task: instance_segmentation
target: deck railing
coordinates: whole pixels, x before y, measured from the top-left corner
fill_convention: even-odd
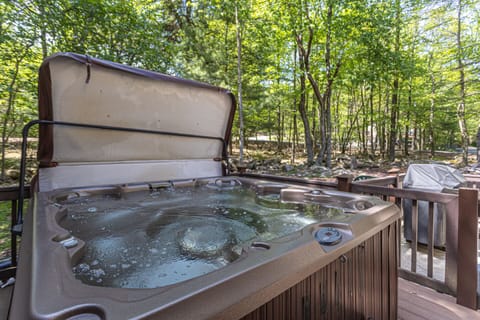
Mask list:
[[[400,266],[399,273],[401,277],[418,283],[436,290],[456,296],[458,304],[477,310],[477,251],[478,229],[478,190],[471,188],[461,188],[454,194],[422,191],[410,189],[401,189],[401,176],[379,178],[354,182],[350,176],[342,176],[337,179],[339,190],[357,193],[376,195],[386,200],[394,202],[403,209],[404,200],[410,200],[412,204],[411,209],[411,216],[412,226],[410,243],[411,251],[410,270],[404,269]],[[446,229],[445,242],[445,270],[444,281],[438,280],[433,277],[434,237],[435,230],[434,211],[434,204],[444,205],[445,211]],[[418,234],[418,221],[419,214],[418,210],[420,201],[426,201],[428,205],[427,246],[427,274],[423,275],[417,272]],[[480,180],[476,181],[471,180],[470,185],[480,185]]]
[[[10,232],[10,257],[5,257],[5,259],[0,267],[0,279],[5,279],[10,277],[15,274],[15,270],[17,263],[17,237],[19,236],[12,232]],[[17,223],[16,219],[17,215],[17,211],[19,203],[19,187],[2,187],[0,190],[0,202],[10,202],[10,225],[11,229]],[[30,189],[27,185],[24,190],[25,190],[25,197],[28,198],[30,197]]]

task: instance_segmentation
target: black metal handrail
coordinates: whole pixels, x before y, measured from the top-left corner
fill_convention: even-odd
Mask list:
[[[24,189],[25,185],[26,165],[27,142],[29,131],[34,125],[55,125],[73,127],[87,128],[105,130],[109,130],[127,132],[164,135],[182,137],[202,139],[217,140],[222,143],[222,160],[226,160],[227,163],[226,168],[228,174],[229,167],[227,143],[224,138],[220,137],[173,132],[165,131],[144,129],[125,127],[120,127],[103,125],[87,124],[61,121],[45,120],[33,120],[25,125],[22,131],[22,142],[19,184],[19,196],[16,220],[16,224],[12,226],[12,233],[16,235],[21,235],[23,228],[23,205],[25,197],[25,193]]]

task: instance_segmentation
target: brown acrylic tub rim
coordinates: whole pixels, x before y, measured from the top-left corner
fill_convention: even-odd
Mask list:
[[[349,250],[399,218],[399,212],[394,205],[386,204],[375,213],[361,214],[352,223],[352,231],[356,236],[355,241],[348,241],[330,253],[325,253],[311,235],[315,227],[300,232],[298,237],[271,243],[270,250],[250,250],[247,257],[211,273],[171,286],[153,289],[127,289],[92,287],[83,284],[73,277],[68,261],[70,252],[53,241],[43,241],[32,243],[35,239],[52,239],[46,234],[42,234],[42,228],[46,229],[45,222],[38,215],[49,214],[48,209],[42,206],[48,199],[48,194],[35,194],[33,201],[36,213],[31,210],[27,217],[30,222],[26,224],[25,236],[22,242],[22,260],[19,267],[19,274],[28,276],[18,278],[15,296],[30,297],[31,301],[28,308],[19,304],[21,298],[14,300],[12,307],[12,319],[21,319],[18,315],[29,317],[67,319],[67,315],[79,308],[91,308],[98,311],[102,318],[150,318],[174,319],[176,314],[188,306],[191,319],[209,318],[224,315],[236,315],[240,312],[247,313],[267,301],[321,267],[333,261]],[[40,294],[45,291],[51,296],[47,299]],[[31,229],[34,222],[38,225],[35,232]],[[31,267],[31,263],[36,266],[35,272]],[[64,263],[52,263],[56,260]],[[215,301],[214,305],[208,301]]]

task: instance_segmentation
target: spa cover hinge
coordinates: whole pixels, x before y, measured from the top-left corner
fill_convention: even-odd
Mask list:
[[[89,55],[85,55],[86,59],[86,63],[85,63],[87,67],[87,75],[85,83],[88,84],[90,80],[91,72],[91,59]]]

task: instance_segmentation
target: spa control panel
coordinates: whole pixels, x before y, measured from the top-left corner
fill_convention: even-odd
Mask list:
[[[320,244],[322,245],[331,246],[339,243],[342,239],[342,235],[338,229],[332,227],[328,227],[326,228],[322,228],[318,230],[315,234],[315,237]]]
[[[348,229],[331,226],[320,226],[314,233],[315,240],[319,243],[326,252],[329,252],[353,238],[352,232]]]

